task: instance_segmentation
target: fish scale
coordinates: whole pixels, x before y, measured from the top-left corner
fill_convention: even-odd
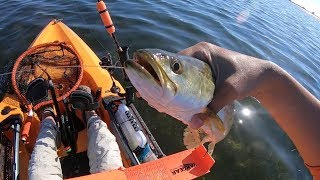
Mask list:
[[[142,49],[136,51],[134,55],[134,61],[126,61],[124,64],[126,73],[132,84],[137,90],[142,98],[146,100],[150,106],[161,112],[163,112],[179,120],[188,125],[194,115],[196,115],[204,121],[204,125],[199,130],[193,130],[188,126],[184,132],[184,143],[188,149],[193,148],[203,143],[210,142],[208,151],[212,154],[215,144],[223,139],[230,130],[233,119],[233,117],[222,120],[214,113],[207,108],[213,97],[215,87],[212,72],[210,66],[204,62],[195,58],[172,53],[158,49]]]

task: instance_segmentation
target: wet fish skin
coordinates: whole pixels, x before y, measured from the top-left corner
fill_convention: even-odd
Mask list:
[[[186,136],[190,136],[190,131],[194,134],[199,133],[204,133],[208,135],[202,139],[198,140],[190,146],[186,147],[192,147],[196,144],[208,142],[214,143],[210,146],[213,152],[214,144],[223,139],[230,128],[227,126],[227,132],[223,121],[214,113],[207,108],[213,97],[215,86],[210,66],[204,62],[195,58],[172,53],[158,49],[142,49],[135,52],[133,61],[127,61],[124,63],[125,71],[129,78],[132,84],[137,90],[142,98],[146,100],[150,106],[175,118],[188,125],[194,115],[200,115],[204,121],[204,125],[198,130],[192,130],[188,127],[187,133],[183,134]]]
[[[203,112],[208,104],[212,100],[215,86],[213,80],[211,69],[209,65],[199,60],[192,57],[180,55],[157,49],[143,49],[135,52],[134,57],[134,61],[129,61],[125,63],[125,70],[131,82],[135,87],[143,98],[153,107],[159,111],[166,113],[187,124],[191,121],[191,117],[195,114]],[[179,71],[174,71],[173,66],[177,65],[178,63],[180,67]],[[147,62],[152,67],[143,67]],[[154,74],[150,73],[150,68],[154,69]],[[157,78],[154,77],[156,74]]]

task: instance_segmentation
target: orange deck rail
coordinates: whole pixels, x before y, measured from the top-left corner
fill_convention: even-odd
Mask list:
[[[183,151],[169,156],[164,157],[160,159],[122,170],[115,170],[84,176],[78,178],[74,178],[71,180],[96,180],[111,179],[124,180],[128,179],[132,180],[155,179],[193,179],[208,173],[215,162],[212,157],[208,154],[206,149],[202,145],[197,148]]]

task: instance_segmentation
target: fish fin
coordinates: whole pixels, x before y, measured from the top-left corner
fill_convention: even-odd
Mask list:
[[[207,108],[206,109],[204,113],[199,113],[200,117],[208,127],[213,127],[211,128],[210,128],[212,132],[213,130],[212,128],[215,127],[217,129],[223,134],[225,133],[226,129],[223,122],[214,112]]]
[[[212,155],[213,152],[215,147],[215,143],[213,142],[211,142],[208,146],[208,154],[211,155]]]
[[[184,144],[185,145],[187,149],[191,149],[196,147],[200,145],[201,143],[200,135],[198,130],[193,129],[188,126],[187,126],[184,131],[184,136],[183,140]]]
[[[211,155],[213,154],[211,153],[213,153],[216,142],[213,140],[215,139],[213,139],[208,135],[207,135],[202,139],[201,144],[203,144],[209,142],[210,142],[208,145],[207,150],[208,148],[208,154]]]
[[[211,137],[206,134],[203,130],[199,129],[196,130],[191,128],[189,126],[185,128],[184,133],[184,138],[183,140],[185,145],[187,149],[190,149],[198,147],[200,145],[210,142],[208,146],[208,154],[212,155],[216,142],[212,142],[212,141]]]
[[[185,145],[187,149],[191,149],[197,147],[202,144],[212,141],[210,136],[207,135],[203,129],[193,129],[188,126],[187,126],[184,131],[184,136],[183,140],[184,144]]]

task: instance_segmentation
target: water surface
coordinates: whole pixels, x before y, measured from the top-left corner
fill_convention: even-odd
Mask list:
[[[320,95],[320,79],[319,75],[320,63],[320,21],[287,0],[230,0],[226,1],[212,0],[192,0],[180,1],[161,0],[157,1],[145,0],[128,1],[122,0],[111,0],[107,3],[117,29],[117,36],[121,44],[130,46],[130,55],[135,50],[141,48],[158,48],[170,51],[177,52],[200,41],[207,41],[232,50],[274,62],[286,70],[314,95],[319,99]],[[284,133],[276,124],[268,114],[252,100],[246,100],[242,103],[256,110],[254,118],[248,119],[241,117],[242,123],[238,119],[235,123],[229,136],[222,142],[217,145],[214,154],[216,164],[205,178],[210,179],[312,179],[294,146]],[[71,27],[99,56],[103,56],[107,51],[115,55],[115,49],[112,41],[105,32],[95,6],[96,1],[80,0],[65,1],[61,0],[47,1],[17,0],[13,1],[0,1],[1,10],[0,15],[0,66],[17,58],[28,46],[45,25],[53,18],[63,18],[64,23]],[[175,120],[150,108],[144,101],[136,101],[136,105],[165,153],[170,154],[184,149],[182,139],[183,125]]]

